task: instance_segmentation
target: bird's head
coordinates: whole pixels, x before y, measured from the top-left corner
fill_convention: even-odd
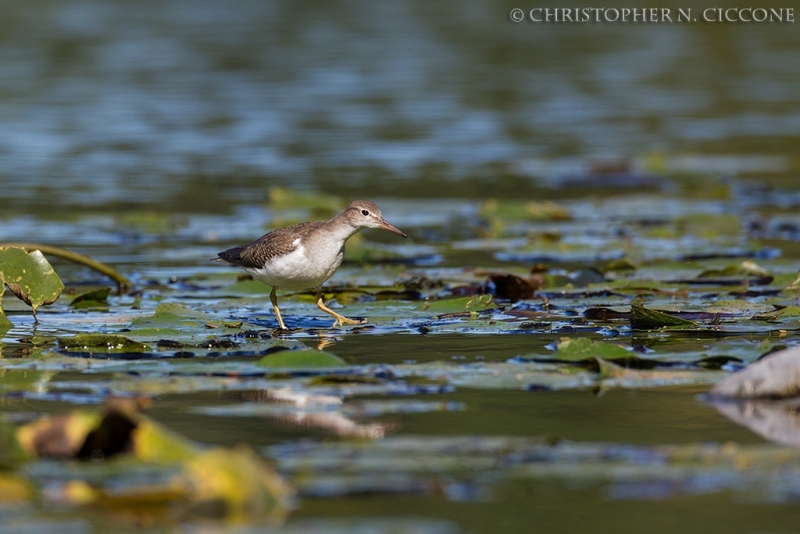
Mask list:
[[[350,203],[342,214],[353,227],[358,228],[379,228],[391,231],[405,238],[408,235],[403,232],[385,220],[382,216],[380,208],[372,202],[358,200]]]

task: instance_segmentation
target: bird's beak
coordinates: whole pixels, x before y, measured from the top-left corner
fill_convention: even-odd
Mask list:
[[[407,239],[407,234],[403,232],[382,218],[379,224],[381,228],[391,231]]]

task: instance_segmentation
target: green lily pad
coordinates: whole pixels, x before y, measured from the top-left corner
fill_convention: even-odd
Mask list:
[[[184,437],[160,425],[149,419],[145,418],[139,421],[135,432],[131,437],[132,445],[132,451],[137,458],[143,461],[164,463],[184,461],[196,454],[194,444]]]
[[[68,352],[97,353],[140,353],[149,350],[149,347],[143,343],[138,342],[124,336],[111,334],[79,334],[72,337],[64,337],[58,338],[58,345]]]
[[[39,306],[53,303],[57,300],[64,288],[62,281],[42,253],[37,250],[28,253],[24,249],[13,247],[0,247],[0,287],[4,284],[13,293],[32,308],[34,315]],[[0,290],[1,297],[4,290]]]
[[[667,327],[698,327],[696,322],[684,319],[656,310],[647,309],[640,305],[632,303],[631,308],[632,313],[631,318],[631,324],[634,329],[649,329]]]
[[[336,355],[324,351],[314,350],[291,350],[287,351],[282,351],[266,356],[258,361],[257,365],[261,367],[276,369],[308,369],[327,368],[346,367],[347,363]]]
[[[142,341],[153,341],[163,339],[168,339],[175,341],[198,343],[208,339],[211,334],[217,336],[239,334],[246,325],[242,322],[229,322],[220,317],[198,311],[177,303],[163,303],[158,306],[153,315],[138,317],[131,322],[126,333],[129,337]]]
[[[464,297],[431,301],[425,303],[417,307],[417,310],[431,312],[437,314],[468,312],[477,312],[495,308],[497,307],[493,301],[491,295],[478,295],[470,297]]]
[[[79,309],[96,307],[101,306],[106,307],[108,304],[107,300],[111,290],[110,288],[106,287],[86,292],[78,295],[70,303],[71,307]]]
[[[608,342],[598,341],[594,341],[588,338],[564,338],[557,344],[557,352],[559,360],[568,361],[582,361],[596,358],[600,358],[604,360],[616,360],[636,358],[633,353],[620,345]]]
[[[775,311],[763,313],[754,316],[750,319],[758,321],[777,322],[786,319],[797,319],[800,315],[800,307],[793,306],[789,306]]]

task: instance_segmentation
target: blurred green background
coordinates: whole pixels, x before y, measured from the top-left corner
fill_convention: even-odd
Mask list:
[[[327,2],[179,0],[131,2],[117,1],[33,0],[0,3],[0,181],[5,209],[46,212],[149,205],[172,211],[228,211],[231,205],[266,198],[266,186],[279,184],[356,196],[464,197],[581,194],[581,189],[563,188],[565,177],[601,171],[667,174],[704,173],[743,178],[794,188],[800,161],[797,154],[800,121],[800,33],[794,23],[512,23],[509,10],[542,5],[484,1]],[[677,9],[737,6],[726,0],[711,5],[666,1],[638,5]],[[581,1],[573,6],[630,7],[619,1],[598,6]],[[765,7],[792,6],[777,0]]]

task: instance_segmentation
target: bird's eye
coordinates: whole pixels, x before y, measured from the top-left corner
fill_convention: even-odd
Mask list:
[[[369,216],[370,212],[368,210],[364,209],[362,209],[361,212],[362,215],[366,217],[367,216]]]

